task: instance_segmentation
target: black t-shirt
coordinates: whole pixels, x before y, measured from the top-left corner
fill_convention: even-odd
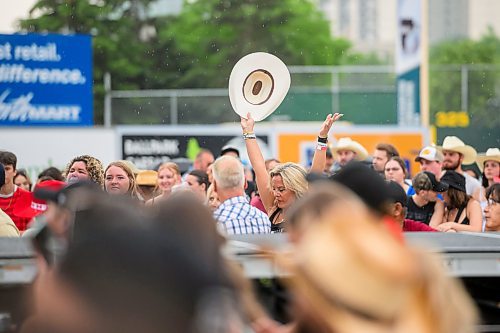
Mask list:
[[[407,206],[406,219],[408,219],[421,222],[429,225],[432,216],[434,212],[435,202],[430,202],[425,205],[420,207],[416,204],[411,196],[409,196],[407,202]]]

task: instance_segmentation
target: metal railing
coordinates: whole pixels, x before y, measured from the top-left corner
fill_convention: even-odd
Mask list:
[[[352,123],[373,124],[397,124],[396,103],[396,76],[393,66],[289,66],[292,79],[292,84],[288,96],[272,117],[277,120],[321,120],[328,112],[349,112]],[[227,88],[207,89],[118,90],[112,90],[111,77],[106,73],[104,82],[106,94],[105,99],[104,122],[106,127],[116,124],[213,124],[238,120],[230,105]],[[440,65],[430,67],[431,87],[431,115],[441,108],[468,112],[471,105],[478,106],[474,101],[480,92],[475,86],[471,88],[471,79],[476,86],[478,75],[483,76],[490,86],[484,89],[493,89],[489,97],[500,99],[500,65]],[[450,78],[446,85],[432,86],[433,80],[444,75]],[[446,89],[454,91],[453,100],[439,101],[438,97],[446,93]],[[455,102],[459,92],[459,105]]]

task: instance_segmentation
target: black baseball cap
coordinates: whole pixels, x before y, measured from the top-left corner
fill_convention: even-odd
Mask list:
[[[450,187],[455,189],[466,193],[466,185],[465,187],[466,180],[464,176],[454,171],[449,170],[441,177],[441,181],[446,184]]]
[[[240,157],[240,153],[238,149],[236,147],[228,145],[225,146],[221,148],[220,156],[222,156],[229,152],[233,152],[239,157]]]
[[[426,171],[418,173],[413,179],[412,182],[413,186],[416,191],[425,190],[431,190],[437,192],[445,192],[448,188],[448,184],[438,181],[433,173]]]
[[[388,186],[385,180],[381,177],[379,173],[375,171],[367,165],[361,162],[355,161],[351,161],[338,172],[330,177],[329,179],[345,186],[351,190],[362,199],[363,202],[376,211],[382,214],[385,214],[385,209],[386,204],[391,202]]]
[[[405,190],[397,183],[393,181],[388,181],[387,184],[389,195],[390,198],[392,203],[401,203],[403,207],[407,207],[407,196]]]

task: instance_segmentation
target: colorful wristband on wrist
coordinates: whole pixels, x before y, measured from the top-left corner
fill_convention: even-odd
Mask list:
[[[256,137],[255,133],[243,133],[243,136],[244,140],[251,139],[256,139]]]
[[[324,150],[326,151],[328,146],[327,143],[323,143],[318,141],[317,144],[316,149],[319,150]]]
[[[323,138],[318,136],[317,141],[317,142],[321,143],[325,143],[325,145],[328,141],[328,138],[327,137]]]

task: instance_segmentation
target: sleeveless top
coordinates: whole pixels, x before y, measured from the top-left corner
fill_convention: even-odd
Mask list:
[[[458,208],[457,214],[455,218],[454,222],[458,223],[459,220],[462,213],[466,208],[466,206],[464,206],[459,209]],[[465,216],[464,220],[459,224],[468,225],[470,224],[469,220],[467,216]]]
[[[411,220],[421,222],[429,225],[431,219],[434,212],[436,202],[430,202],[425,205],[421,207],[416,204],[410,195],[407,200],[407,212],[405,218]]]
[[[271,220],[271,233],[281,233],[285,232],[286,223],[283,219],[280,223],[275,223],[275,221],[274,221],[282,210],[281,208],[277,208],[277,209],[273,211],[273,212],[269,217],[270,222]]]

